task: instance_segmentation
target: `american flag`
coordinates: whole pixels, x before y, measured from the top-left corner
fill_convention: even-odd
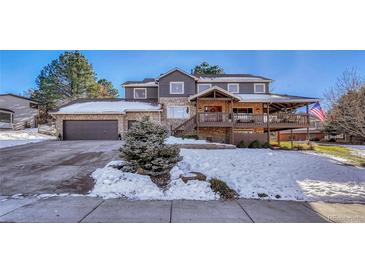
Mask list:
[[[319,103],[318,102],[314,104],[310,110],[310,114],[311,114],[320,120],[320,121],[324,121],[326,118],[326,114],[322,109]]]

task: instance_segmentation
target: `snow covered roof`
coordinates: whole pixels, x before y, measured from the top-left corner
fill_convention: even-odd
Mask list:
[[[273,81],[270,79],[258,76],[251,75],[247,75],[241,74],[243,75],[239,75],[231,74],[233,75],[225,74],[227,75],[205,76],[199,76],[198,82],[236,82],[234,83],[241,82],[260,82],[260,83],[264,82],[268,82],[269,83]]]
[[[126,87],[157,87],[158,85],[154,82],[148,82],[144,83],[136,83],[124,84],[121,86]]]
[[[144,80],[140,81],[127,81],[122,84],[123,87],[157,87],[158,85],[155,81],[155,79],[153,78],[145,78]]]
[[[99,101],[85,102],[75,103],[61,108],[57,111],[52,114],[123,114],[127,112],[132,112],[155,111],[162,111],[160,104],[155,104],[144,102],[118,100],[116,101]]]
[[[312,103],[319,102],[320,100],[316,98],[303,97],[277,94],[237,94],[240,98],[242,102],[255,102],[276,103],[305,103]]]

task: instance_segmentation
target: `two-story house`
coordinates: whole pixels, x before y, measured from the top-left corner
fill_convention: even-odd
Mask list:
[[[117,138],[116,131],[121,138],[137,118],[146,115],[168,127],[171,133],[175,135],[197,135],[201,138],[213,141],[237,144],[240,140],[251,141],[256,139],[263,142],[268,140],[271,131],[275,131],[296,128],[307,128],[309,119],[308,111],[304,114],[293,114],[295,109],[317,102],[317,98],[312,98],[275,94],[270,92],[271,79],[265,77],[245,74],[196,75],[187,73],[179,68],[175,68],[155,78],[148,78],[141,81],[128,81],[122,84],[125,89],[125,96],[123,100],[119,99],[116,108],[108,108],[106,100],[103,102],[106,109],[102,109],[95,101],[87,114],[74,109],[80,110],[80,100],[76,108],[72,103],[52,114],[58,119],[59,132],[64,135],[62,131],[70,131],[69,120],[76,120],[80,122],[73,122],[76,126],[73,132],[87,120],[95,121],[99,118],[105,121],[114,120],[113,138]],[[90,122],[91,126],[86,132],[92,132],[98,129],[99,122]],[[114,117],[110,116],[112,109]],[[109,107],[113,102],[109,100]],[[105,136],[106,139],[113,136]],[[128,104],[128,108],[124,105]]]

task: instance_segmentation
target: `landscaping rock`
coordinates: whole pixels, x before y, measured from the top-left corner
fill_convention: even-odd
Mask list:
[[[193,180],[206,181],[207,177],[207,176],[202,173],[198,172],[191,172],[190,174],[186,175],[180,175],[180,178],[185,182],[183,183],[187,183],[189,180]]]

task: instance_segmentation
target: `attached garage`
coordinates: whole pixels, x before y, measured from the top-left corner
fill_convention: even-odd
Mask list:
[[[146,116],[155,121],[160,122],[162,109],[160,104],[137,101],[128,101],[121,99],[79,99],[59,108],[57,111],[49,113],[55,118],[55,124],[58,136],[60,140],[115,140],[122,139],[124,135],[132,125],[136,121]]]
[[[118,120],[63,120],[63,139],[66,140],[119,140],[118,131]]]

